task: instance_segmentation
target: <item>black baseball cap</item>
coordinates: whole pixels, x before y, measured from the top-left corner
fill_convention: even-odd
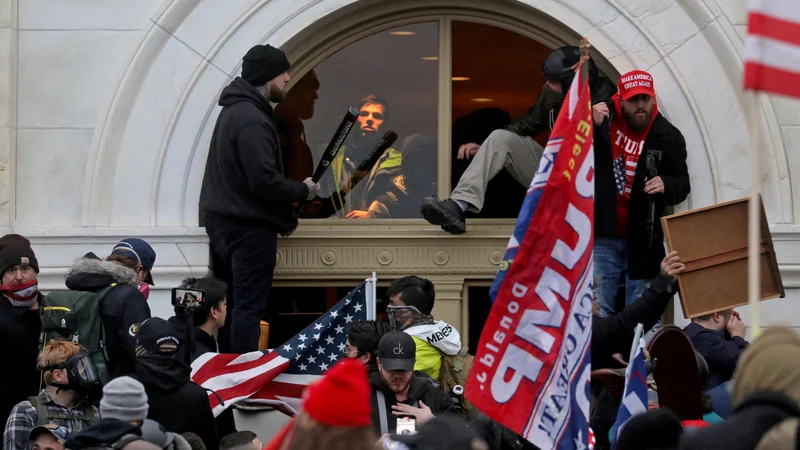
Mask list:
[[[380,341],[378,347],[378,357],[383,368],[390,371],[397,370],[414,371],[416,345],[411,336],[401,331],[393,331],[383,336]]]
[[[179,333],[175,326],[162,318],[154,317],[146,320],[139,325],[133,325],[130,333],[136,336],[136,345],[141,346],[150,354],[173,355],[176,353],[179,342]]]

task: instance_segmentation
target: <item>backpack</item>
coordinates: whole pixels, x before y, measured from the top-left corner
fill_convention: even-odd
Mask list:
[[[462,345],[462,347],[458,354],[454,356],[443,354],[442,365],[440,371],[440,381],[441,389],[452,395],[453,388],[458,385],[465,388],[468,375],[474,361],[474,356],[467,353],[468,349],[466,345]],[[465,417],[470,417],[473,407],[462,394],[461,398],[462,408],[462,415]]]
[[[106,335],[100,315],[100,301],[117,285],[114,283],[96,292],[80,291],[58,291],[50,293],[44,297],[40,311],[42,329],[41,344],[44,349],[50,341],[56,340],[77,342],[87,350],[103,384],[109,380]]]
[[[41,404],[38,396],[33,396],[28,398],[37,414],[37,421],[35,426],[40,426],[55,423],[55,420],[70,421],[75,420],[75,416],[67,413],[51,413],[50,409],[45,405]],[[95,412],[94,408],[87,403],[83,403],[83,408],[81,411],[82,418],[88,422],[88,427],[98,422],[100,418]],[[80,426],[74,427],[74,432],[77,432],[81,430]]]

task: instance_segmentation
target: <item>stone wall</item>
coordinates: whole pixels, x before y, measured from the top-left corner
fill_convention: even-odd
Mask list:
[[[154,243],[158,256],[152,307],[159,314],[169,314],[168,290],[184,276],[203,274],[207,263],[204,232],[197,227],[197,198],[211,130],[218,111],[216,100],[221,88],[240,71],[240,57],[253,43],[266,42],[285,47],[296,59],[311,45],[293,39],[311,26],[315,33],[353,22],[371,8],[384,17],[430,7],[427,2],[411,0],[381,7],[375,1],[331,0],[37,0],[0,0],[0,225],[32,238],[43,268],[42,278],[45,288],[60,288],[67,267],[86,250],[106,254],[117,239],[136,234]],[[438,10],[480,11],[507,17],[509,25],[526,14],[556,39],[584,35],[619,73],[635,68],[647,69],[655,76],[660,108],[686,136],[693,189],[689,200],[679,210],[701,207],[746,196],[749,182],[747,123],[739,86],[746,17],[745,0],[589,0],[461,1],[436,2]],[[764,303],[764,321],[769,324],[788,322],[799,327],[800,239],[795,216],[800,198],[790,176],[800,174],[800,153],[786,150],[800,146],[800,102],[764,95],[756,115],[766,130],[762,138],[762,188],[788,298]],[[465,279],[490,279],[497,263],[490,256],[505,245],[503,236],[491,224],[463,240],[437,245],[423,262],[444,272],[450,306],[442,314],[463,320],[463,306],[457,302]],[[390,274],[414,269],[396,252],[406,243],[388,240],[374,246],[375,259],[348,260],[342,252],[360,237],[361,227],[327,249],[315,242],[327,225],[309,224],[281,244],[283,253],[320,251],[314,262],[333,276],[356,278],[355,271],[374,269]],[[417,225],[404,225],[404,239],[416,240],[424,247],[443,237],[441,232]],[[449,245],[487,249],[460,269]],[[295,276],[290,267],[282,266],[277,274],[287,281]],[[378,256],[386,254],[392,259],[385,265]]]

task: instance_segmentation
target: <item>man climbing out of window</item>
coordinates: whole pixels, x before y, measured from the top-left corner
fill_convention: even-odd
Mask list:
[[[459,150],[458,159],[475,157],[460,179],[450,198],[441,200],[434,196],[425,198],[421,207],[421,214],[430,224],[439,225],[446,231],[453,234],[460,234],[466,232],[465,215],[467,211],[480,212],[484,204],[485,194],[489,181],[505,168],[517,182],[528,188],[537,170],[543,153],[543,147],[532,139],[542,132],[551,130],[558,115],[574,76],[574,67],[580,60],[580,49],[575,46],[566,46],[554,50],[543,63],[542,73],[547,80],[535,104],[521,117],[502,129],[493,131],[480,147],[474,143],[463,144]],[[614,94],[615,86],[608,79],[600,75],[592,59],[589,59],[589,81],[593,105],[607,100]]]

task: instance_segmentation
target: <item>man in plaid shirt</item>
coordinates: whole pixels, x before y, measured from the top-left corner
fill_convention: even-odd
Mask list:
[[[3,450],[26,450],[31,448],[30,433],[37,425],[52,423],[65,428],[70,434],[98,422],[100,418],[99,410],[80,398],[72,387],[77,385],[77,380],[70,380],[70,377],[87,376],[91,377],[91,365],[85,365],[88,361],[87,354],[78,343],[67,341],[54,341],[38,354],[37,369],[44,371],[43,377],[46,386],[37,397],[20,402],[13,408],[5,426],[3,437]]]

